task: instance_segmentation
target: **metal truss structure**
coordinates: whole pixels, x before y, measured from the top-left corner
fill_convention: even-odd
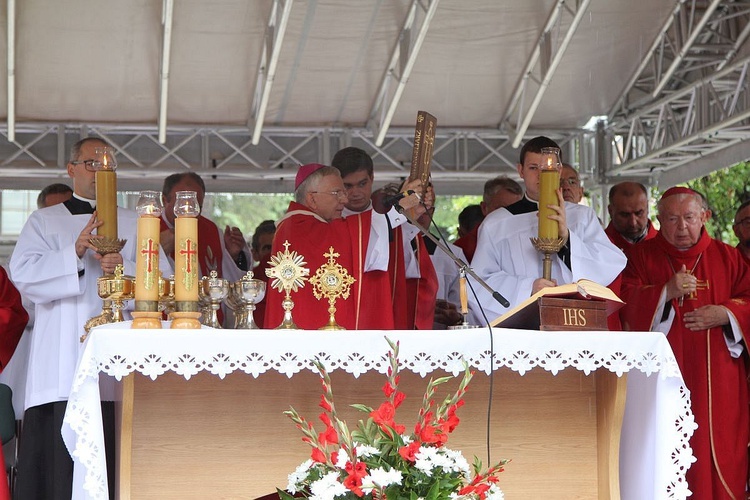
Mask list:
[[[589,6],[589,0],[556,0],[523,69],[497,128],[439,128],[434,150],[433,178],[440,193],[479,193],[485,179],[515,172],[517,146],[526,138],[543,133],[561,142],[566,157],[579,166],[588,188],[606,187],[621,180],[638,180],[650,185],[672,185],[750,158],[750,88],[746,42],[750,33],[750,2],[745,0],[679,0],[612,109],[594,131],[580,129],[536,130],[530,125],[570,41]],[[65,153],[82,136],[101,135],[119,150],[121,186],[133,190],[160,187],[163,177],[176,171],[192,170],[204,176],[213,191],[290,192],[297,164],[329,161],[336,149],[353,144],[374,152],[378,181],[398,181],[408,174],[414,130],[391,127],[390,122],[439,1],[412,0],[366,123],[359,127],[264,127],[265,112],[292,0],[275,0],[268,20],[263,55],[258,68],[255,95],[247,124],[171,125],[166,117],[173,1],[164,1],[159,122],[139,125],[111,123],[17,123],[14,111],[13,31],[15,1],[8,1],[8,120],[0,132],[7,140],[0,142],[0,176],[3,188],[39,189],[44,183],[67,177]]]
[[[676,3],[675,8],[610,113],[606,127],[612,153],[609,164],[600,169],[600,183],[612,183],[624,176],[650,180],[650,184],[673,185],[750,158],[750,82],[748,78],[749,57],[739,57],[750,32],[750,3],[745,1],[713,0],[709,1],[683,0]]]

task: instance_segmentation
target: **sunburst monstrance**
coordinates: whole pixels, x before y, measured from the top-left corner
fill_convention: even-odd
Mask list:
[[[293,320],[291,311],[294,306],[291,296],[291,292],[295,292],[300,288],[304,287],[304,283],[307,281],[310,271],[308,268],[303,267],[306,263],[303,256],[294,251],[289,252],[289,244],[288,240],[283,243],[284,251],[271,256],[269,262],[269,267],[266,271],[266,275],[273,280],[270,286],[286,294],[282,304],[284,311],[284,317],[280,325],[275,329],[299,329]]]
[[[329,259],[316,272],[314,276],[310,278],[310,282],[313,286],[313,294],[319,300],[324,297],[327,298],[329,305],[328,311],[329,315],[329,322],[324,326],[319,329],[323,330],[343,330],[345,328],[337,324],[335,317],[336,308],[335,303],[338,298],[345,299],[349,297],[351,285],[357,280],[348,273],[346,268],[337,263],[335,259],[341,255],[335,252],[333,247],[330,247],[328,252],[323,255]]]

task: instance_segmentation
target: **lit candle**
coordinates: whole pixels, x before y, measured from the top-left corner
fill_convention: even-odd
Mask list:
[[[97,228],[97,235],[115,239],[118,237],[117,217],[117,192],[116,173],[115,171],[117,166],[112,148],[108,147],[99,147],[95,149],[96,162],[99,162],[99,170],[95,173],[96,189],[96,208],[98,220],[104,223]]]
[[[544,162],[540,169],[539,194],[539,220],[538,237],[541,239],[551,239],[555,240],[559,238],[559,229],[558,222],[547,217],[550,215],[557,215],[553,209],[548,208],[548,205],[560,206],[557,191],[560,185],[560,173],[559,148],[543,148],[541,153],[544,158]]]
[[[197,202],[197,196],[195,192],[189,191],[181,191],[176,193],[177,199],[175,205],[175,291],[175,302],[199,302],[198,264],[197,252],[198,248],[198,223],[197,218],[200,208]]]
[[[138,251],[136,257],[136,282],[135,297],[137,310],[154,312],[158,310],[159,290],[159,254],[160,218],[162,210],[159,193],[155,191],[143,191],[139,200],[136,209],[139,215],[137,222],[137,233]]]

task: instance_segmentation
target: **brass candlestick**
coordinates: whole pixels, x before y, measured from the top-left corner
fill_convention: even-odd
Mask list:
[[[336,310],[335,303],[338,298],[347,299],[350,293],[350,287],[356,280],[350,275],[346,269],[334,260],[341,255],[335,252],[333,247],[330,247],[328,252],[323,255],[329,259],[316,272],[314,276],[310,278],[310,282],[313,286],[313,293],[315,298],[319,300],[324,297],[328,300],[329,305],[328,309],[329,317],[328,323],[320,328],[320,330],[345,330],[345,328],[338,324],[335,319],[335,314]]]
[[[267,277],[274,279],[270,285],[286,295],[282,302],[282,306],[284,310],[284,316],[281,324],[275,329],[298,329],[292,318],[292,311],[294,304],[291,298],[291,292],[295,292],[300,288],[302,288],[310,272],[308,268],[303,267],[306,263],[303,256],[296,253],[296,251],[289,252],[289,242],[285,241],[283,245],[285,249],[284,252],[279,252],[271,257],[269,262],[270,266],[266,271]]]
[[[102,276],[97,279],[98,294],[103,300],[103,306],[101,314],[90,319],[84,325],[85,334],[81,337],[81,341],[85,340],[91,328],[104,324],[123,321],[122,310],[124,301],[129,300],[134,298],[134,277],[123,275],[123,266],[119,263],[115,269],[115,273]]]
[[[565,240],[561,238],[554,239],[548,238],[530,238],[532,243],[536,250],[543,252],[543,278],[547,280],[551,280],[551,263],[552,265],[551,256],[557,253],[561,249],[565,242]]]

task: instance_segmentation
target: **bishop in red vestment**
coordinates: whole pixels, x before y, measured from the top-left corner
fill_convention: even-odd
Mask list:
[[[736,249],[709,237],[703,226],[705,220],[700,195],[687,188],[673,188],[666,191],[659,203],[660,232],[656,237],[632,247],[623,276],[622,296],[626,303],[622,316],[625,329],[641,331],[653,330],[666,332],[691,397],[692,410],[698,426],[690,441],[696,461],[687,472],[688,486],[695,499],[744,499],[748,472],[748,450],[749,428],[746,336],[750,328],[750,270]]]
[[[351,285],[349,298],[336,300],[336,322],[347,329],[360,329],[365,325],[377,324],[377,314],[386,314],[390,306],[390,297],[372,293],[363,285],[368,281],[362,278],[372,270],[371,259],[373,254],[380,254],[380,271],[387,270],[388,238],[380,238],[379,247],[374,249],[371,239],[371,228],[374,218],[385,217],[370,210],[343,218],[341,214],[348,199],[339,171],[334,168],[317,164],[303,165],[298,172],[295,184],[295,201],[290,203],[287,213],[278,223],[273,245],[272,256],[284,251],[284,243],[289,242],[289,252],[294,251],[303,256],[311,276],[329,259],[325,255],[332,246],[339,255],[336,260],[356,281]],[[291,296],[295,304],[292,313],[294,321],[302,329],[318,329],[328,322],[328,302],[324,299],[318,300],[313,296],[312,285],[308,282]],[[269,286],[266,296],[265,328],[275,328],[281,324],[283,317],[282,302],[285,294]],[[371,307],[363,307],[366,302]]]

